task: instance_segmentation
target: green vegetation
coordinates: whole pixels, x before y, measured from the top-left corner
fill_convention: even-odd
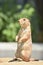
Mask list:
[[[1,6],[0,11],[0,42],[6,41],[4,42],[10,42],[15,41],[16,36],[20,28],[20,26],[18,22],[19,19],[23,17],[25,17],[29,19],[30,19],[31,23],[32,35],[32,39],[35,43],[36,42],[38,41],[37,37],[38,39],[38,31],[39,31],[38,27],[38,23],[39,19],[38,21],[38,16],[36,11],[34,7],[30,4],[28,2],[25,6],[24,4],[24,8],[22,5],[18,5],[16,1],[16,0],[14,0],[16,2],[12,2],[14,1],[12,0],[8,0],[10,1],[6,0],[6,2],[3,2],[5,3]]]

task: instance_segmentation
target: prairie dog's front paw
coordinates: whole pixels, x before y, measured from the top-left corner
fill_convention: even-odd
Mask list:
[[[16,36],[16,41],[18,41],[18,36]]]

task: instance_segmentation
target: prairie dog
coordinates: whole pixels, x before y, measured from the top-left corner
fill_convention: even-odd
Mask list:
[[[24,61],[29,61],[30,57],[31,59],[32,46],[31,31],[31,26],[30,21],[26,18],[21,18],[20,20],[19,18],[19,23],[21,27],[19,31],[17,36],[16,37],[16,41],[18,42],[17,44],[17,48],[16,55],[15,53],[16,58],[20,58]]]

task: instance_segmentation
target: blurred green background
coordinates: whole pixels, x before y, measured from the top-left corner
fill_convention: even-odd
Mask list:
[[[43,42],[43,0],[0,0],[0,42],[15,42],[15,39],[18,32],[20,28],[20,26],[18,22],[19,19],[25,17],[29,19],[30,19],[31,24],[32,36],[32,41],[35,42]]]

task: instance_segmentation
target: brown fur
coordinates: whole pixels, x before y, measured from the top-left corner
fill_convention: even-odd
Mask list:
[[[30,59],[32,50],[32,46],[31,33],[31,29],[30,25],[31,25],[29,20],[26,18],[21,18],[19,21],[19,23],[21,27],[19,32],[16,38],[16,40],[18,43],[17,50],[15,55],[17,58],[21,58],[22,60],[27,61]]]

